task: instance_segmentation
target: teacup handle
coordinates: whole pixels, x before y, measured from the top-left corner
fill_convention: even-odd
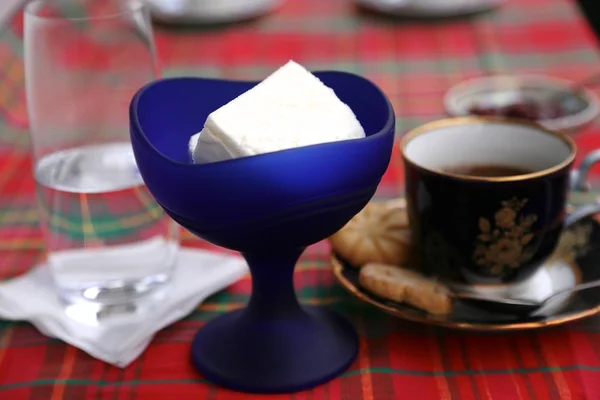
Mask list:
[[[579,167],[571,171],[570,178],[570,187],[571,191],[585,192],[589,190],[590,186],[587,180],[590,169],[597,163],[600,162],[600,149],[588,154],[584,159]],[[596,202],[578,207],[574,212],[568,215],[565,221],[565,229],[578,221],[592,214],[600,212],[600,204],[597,200]]]

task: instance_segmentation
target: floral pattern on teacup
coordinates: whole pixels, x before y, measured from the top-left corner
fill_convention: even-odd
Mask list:
[[[517,268],[531,259],[533,255],[532,251],[527,251],[527,246],[534,237],[531,228],[538,218],[535,214],[520,215],[521,210],[529,200],[513,198],[501,202],[501,208],[495,213],[492,221],[480,216],[478,223],[480,234],[478,235],[473,256],[475,263],[491,275],[500,276]]]

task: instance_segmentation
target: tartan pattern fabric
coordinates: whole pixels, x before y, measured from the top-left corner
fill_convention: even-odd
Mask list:
[[[600,63],[596,39],[572,0],[510,0],[498,10],[469,18],[432,22],[391,19],[357,11],[350,0],[288,0],[277,12],[255,21],[226,27],[193,30],[156,28],[156,41],[165,76],[185,75],[252,79],[261,78],[291,58],[313,69],[339,69],[362,74],[379,84],[392,101],[398,117],[397,128],[399,135],[424,122],[444,116],[441,96],[451,85],[463,79],[493,73],[542,73],[575,80],[597,72]],[[264,398],[306,400],[469,399],[511,400],[516,399],[600,399],[600,316],[553,329],[505,334],[464,333],[418,325],[390,317],[353,299],[335,282],[328,263],[329,243],[323,242],[310,247],[302,257],[295,276],[298,296],[306,303],[329,306],[350,318],[362,335],[358,360],[341,377],[307,392]],[[33,399],[250,399],[263,397],[236,393],[211,385],[195,372],[188,361],[191,340],[196,330],[213,317],[245,305],[250,291],[250,281],[247,277],[204,302],[191,316],[159,332],[146,352],[124,371],[107,365],[64,343],[44,336],[27,323],[0,322],[0,400]],[[36,211],[28,138],[23,69],[22,15],[18,13],[0,33],[0,280],[21,274],[43,259],[44,251]],[[397,148],[377,196],[389,199],[402,194],[403,172]],[[600,126],[593,125],[576,137],[581,155],[600,146]],[[212,247],[183,232],[183,245]],[[94,68],[83,52],[75,62]]]

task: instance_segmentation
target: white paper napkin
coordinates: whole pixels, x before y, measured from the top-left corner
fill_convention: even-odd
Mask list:
[[[135,309],[119,307],[105,308],[101,310],[90,308],[90,305],[65,307],[57,298],[49,268],[45,264],[36,267],[26,274],[0,284],[0,319],[29,321],[44,335],[60,339],[84,351],[93,357],[122,368],[126,367],[142,353],[151,341],[156,332],[191,313],[197,305],[209,296],[223,289],[243,277],[249,271],[244,258],[196,249],[180,249],[179,259],[172,279],[165,288],[154,295],[138,303]]]

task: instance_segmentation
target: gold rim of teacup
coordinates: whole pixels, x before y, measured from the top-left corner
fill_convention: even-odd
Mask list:
[[[403,160],[408,164],[415,168],[438,175],[445,176],[461,180],[485,182],[504,182],[521,181],[546,176],[563,169],[572,164],[576,156],[577,148],[573,140],[561,133],[550,130],[535,122],[513,118],[489,116],[468,116],[466,117],[454,117],[441,119],[426,123],[409,131],[400,141],[400,150]],[[549,168],[525,174],[496,177],[490,177],[469,175],[453,173],[434,168],[427,167],[415,162],[405,155],[405,150],[408,143],[418,136],[432,131],[436,129],[459,125],[464,125],[483,124],[507,124],[531,127],[561,140],[570,148],[570,154],[564,161]]]

